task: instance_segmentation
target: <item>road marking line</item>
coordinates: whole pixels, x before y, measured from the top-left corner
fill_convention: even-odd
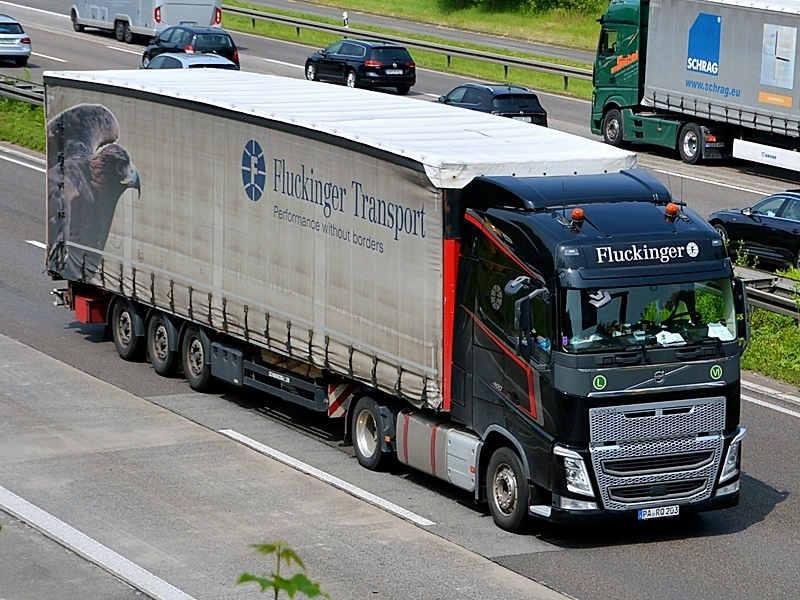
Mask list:
[[[140,54],[140,52],[135,50],[131,50],[126,48],[117,47],[112,45],[106,45],[107,48],[118,51],[131,54],[138,55]]]
[[[262,58],[263,61],[272,63],[284,66],[300,69],[304,69],[304,66],[290,63],[273,59]]]
[[[744,381],[742,381],[741,386],[751,391],[763,394],[771,397],[776,398],[796,404],[800,404],[800,398],[757,384]]]
[[[772,194],[773,192],[762,191],[724,183],[687,175],[661,169],[651,168],[650,170],[667,175],[686,179],[698,182],[736,190],[764,196]]]
[[[35,56],[40,57],[55,61],[65,63],[67,62],[67,60],[35,52],[31,53]]]
[[[239,442],[265,455],[350,494],[375,506],[411,522],[423,527],[435,525],[435,523],[425,518],[371,493],[303,462],[245,436],[233,430],[226,429],[218,431],[223,435]]]
[[[26,240],[26,242],[32,245],[42,249],[46,249],[46,245],[44,243],[34,240]]]
[[[194,600],[194,598],[77,530],[50,514],[0,486],[0,506],[21,520],[87,559],[119,577],[144,593],[160,600]]]
[[[0,159],[19,165],[33,169],[43,173],[47,173],[45,168],[32,165],[26,163],[9,157],[0,155]]]
[[[741,398],[746,401],[783,413],[800,419],[800,412],[798,412],[768,403],[748,396],[742,395]]]
[[[25,158],[31,161],[40,163],[44,165],[46,161],[45,161],[44,157],[40,156],[33,155],[10,148],[0,146],[0,153],[11,154],[16,156]]]
[[[71,18],[67,15],[30,7],[12,3],[3,1],[0,1],[0,4],[10,6],[16,9],[21,9],[33,11],[43,13],[52,16],[68,19]]]

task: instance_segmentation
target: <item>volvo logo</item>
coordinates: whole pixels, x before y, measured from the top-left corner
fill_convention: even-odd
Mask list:
[[[664,382],[665,376],[665,372],[660,370],[661,371],[656,371],[654,374],[653,379],[655,383],[660,384]]]
[[[264,154],[260,145],[256,140],[251,140],[246,143],[242,156],[242,178],[245,191],[249,199],[253,201],[258,201],[261,197],[264,191],[266,183],[266,166]]]

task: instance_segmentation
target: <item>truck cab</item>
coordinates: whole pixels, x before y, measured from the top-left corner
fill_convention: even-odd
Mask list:
[[[747,337],[744,288],[735,278],[722,240],[703,218],[672,198],[664,186],[641,169],[610,175],[536,178],[486,177],[474,180],[466,192],[454,341],[452,420],[477,433],[483,440],[482,454],[513,439],[527,482],[514,481],[511,466],[493,486],[497,471],[487,471],[486,496],[530,490],[525,512],[556,521],[571,522],[616,516],[643,519],[732,506],[738,502],[739,444],[745,430],[739,427],[739,362]],[[504,505],[489,498],[494,514]],[[506,502],[509,520],[514,509]]]

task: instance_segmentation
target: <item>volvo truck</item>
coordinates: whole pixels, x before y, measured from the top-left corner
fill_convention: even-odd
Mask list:
[[[740,355],[748,338],[744,289],[733,273],[725,246],[711,226],[637,165],[632,153],[544,127],[396,95],[252,73],[188,69],[177,73],[131,71],[47,72],[47,272],[60,284],[55,293],[81,323],[105,323],[123,360],[148,360],[158,375],[184,374],[191,388],[202,392],[215,380],[297,404],[339,420],[361,466],[378,470],[393,460],[448,482],[487,506],[498,526],[517,531],[529,516],[569,523],[618,518],[639,521],[733,506],[738,502],[743,429],[740,425]]]

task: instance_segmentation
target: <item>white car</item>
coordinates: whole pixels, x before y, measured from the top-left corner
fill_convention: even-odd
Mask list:
[[[238,70],[239,67],[233,62],[222,56],[214,54],[207,54],[197,53],[193,54],[177,53],[165,53],[156,56],[145,65],[138,67],[141,69],[180,69],[203,68],[215,68],[231,70]]]
[[[12,18],[4,14],[0,14],[0,60],[5,61],[13,61],[19,67],[25,67],[31,54],[31,42],[30,38],[24,31],[19,22]]]

